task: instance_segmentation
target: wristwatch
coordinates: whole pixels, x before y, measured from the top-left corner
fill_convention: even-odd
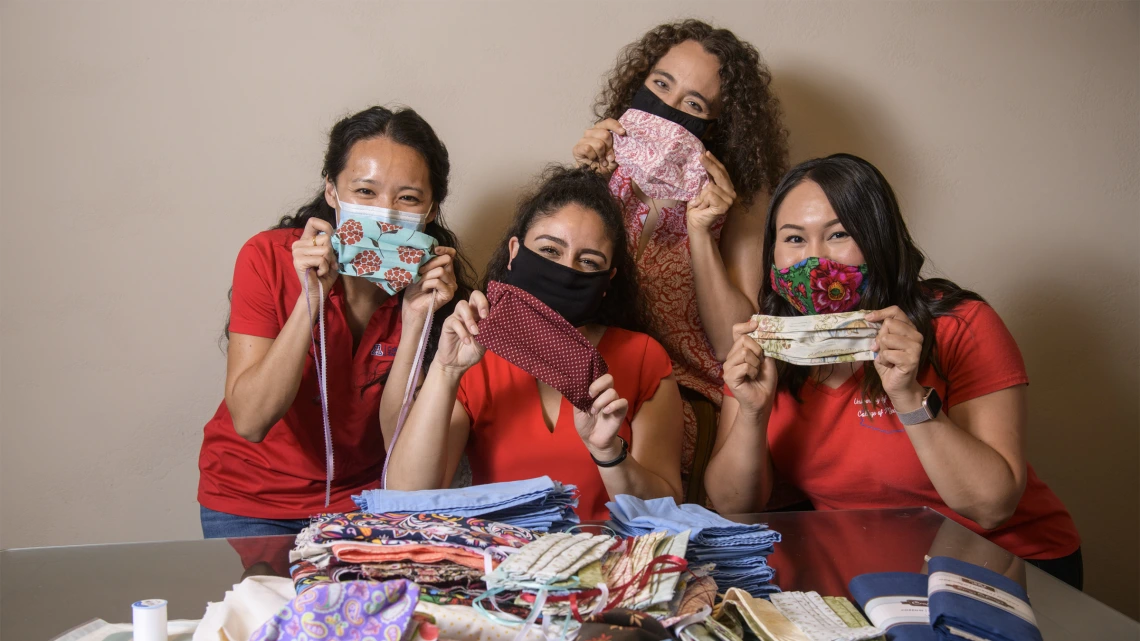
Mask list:
[[[925,396],[920,407],[913,411],[905,413],[897,413],[897,417],[904,426],[910,426],[934,420],[938,416],[942,406],[942,402],[935,388],[931,387],[927,387]]]

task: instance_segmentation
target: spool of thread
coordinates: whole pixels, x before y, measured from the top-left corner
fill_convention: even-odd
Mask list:
[[[132,605],[133,615],[133,641],[168,641],[167,626],[167,601],[162,599],[148,599],[136,602]]]

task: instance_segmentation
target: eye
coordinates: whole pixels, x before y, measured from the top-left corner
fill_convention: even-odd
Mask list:
[[[587,258],[584,258],[580,260],[582,264],[595,271],[601,269],[601,265],[595,260]]]
[[[405,202],[411,204],[418,204],[421,202],[419,198],[413,195],[404,195],[399,198],[402,202]]]
[[[658,87],[662,89],[667,91],[668,89],[668,84],[663,81],[658,79],[653,81]]]
[[[843,231],[836,231],[828,240],[835,239],[843,239],[851,237],[847,232]]]
[[[539,248],[539,253],[545,254],[556,258],[559,254],[556,248],[552,246],[548,245]]]
[[[686,103],[690,108],[699,113],[703,113],[704,111],[703,107],[699,104],[693,101],[687,101]]]
[[[359,188],[354,192],[363,196],[373,196],[375,195],[373,191],[369,189],[365,188]]]
[[[784,238],[784,242],[789,243],[800,243],[804,242],[803,237],[796,235],[790,235]]]

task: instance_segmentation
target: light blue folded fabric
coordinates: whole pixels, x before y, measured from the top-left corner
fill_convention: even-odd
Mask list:
[[[930,624],[927,603],[927,576],[923,574],[898,572],[864,574],[854,577],[848,586],[852,595],[873,624],[887,630],[887,640],[892,641],[936,641],[936,634]]]
[[[361,510],[371,513],[434,513],[455,516],[476,517],[540,531],[564,528],[580,522],[572,508],[577,507],[576,489],[544,476],[532,479],[436,490],[402,491],[372,489],[351,497]]]
[[[929,573],[928,592],[931,623],[939,639],[961,639],[961,635],[954,635],[952,629],[989,641],[1041,641],[1041,636],[1026,592],[1018,583],[994,571],[949,557],[933,557],[928,564]]]

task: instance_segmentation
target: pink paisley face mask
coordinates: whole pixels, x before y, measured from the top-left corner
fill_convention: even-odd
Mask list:
[[[627,132],[625,136],[614,135],[614,149],[616,162],[626,169],[637,185],[648,197],[689,202],[698,195],[708,178],[707,173],[700,160],[705,148],[700,138],[686,126],[637,107],[654,108],[644,103],[660,99],[643,87],[632,107],[618,119]],[[691,120],[699,120],[692,116],[681,114]],[[706,125],[710,121],[699,121]]]

